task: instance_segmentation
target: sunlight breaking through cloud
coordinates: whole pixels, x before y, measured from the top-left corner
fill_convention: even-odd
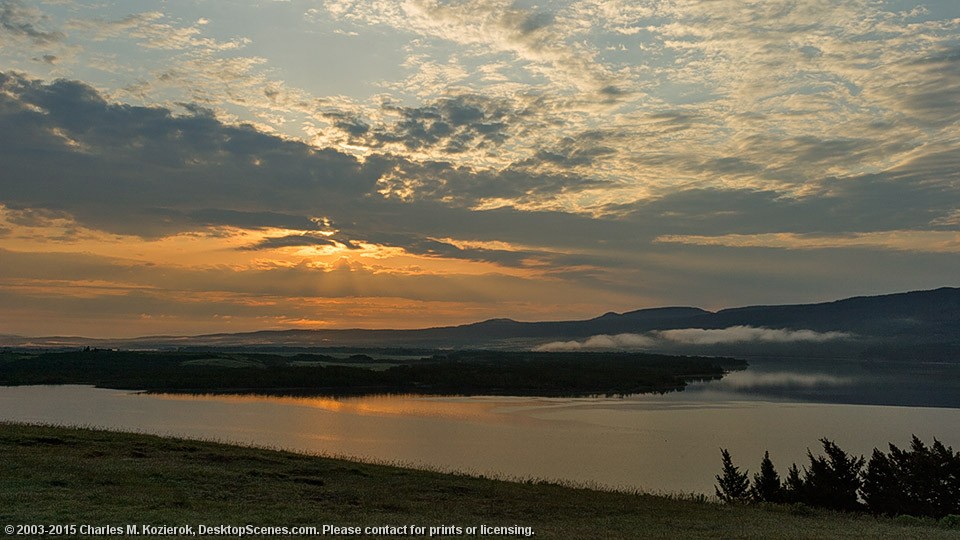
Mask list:
[[[92,277],[166,298],[151,321],[176,320],[181,328],[210,328],[240,319],[232,301],[199,312],[164,274],[209,284],[254,283],[266,268],[324,268],[339,254],[363,265],[363,271],[315,271],[263,304],[290,306],[249,311],[247,321],[321,321],[332,326],[365,320],[359,310],[338,321],[333,297],[378,306],[377,321],[390,301],[426,302],[416,318],[436,326],[494,317],[558,319],[663,305],[723,306],[799,302],[955,285],[959,261],[960,109],[960,4],[952,1],[691,1],[559,0],[537,4],[504,0],[333,0],[322,2],[194,1],[146,5],[116,0],[0,0],[0,249],[21,260],[31,254],[100,254],[107,274]],[[40,323],[67,332],[85,310],[114,310],[129,332],[152,333],[155,326],[139,323],[138,298],[91,297],[82,309],[44,295],[43,305],[19,286],[0,286],[1,320],[28,334]],[[608,336],[574,342],[566,347],[639,346],[648,339],[678,344],[666,335]],[[120,280],[112,258],[127,258],[157,271],[131,270]],[[442,283],[440,298],[418,282]],[[702,340],[735,339],[731,335],[683,336]],[[401,315],[388,326],[413,324]],[[492,285],[515,279],[520,288]]]

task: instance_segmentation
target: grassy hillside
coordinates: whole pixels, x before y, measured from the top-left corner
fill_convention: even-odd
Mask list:
[[[573,539],[578,538],[957,538],[960,533],[925,524],[905,524],[890,520],[784,507],[734,507],[644,495],[604,492],[537,483],[518,483],[422,471],[196,441],[80,429],[0,424],[0,524],[66,524],[123,525],[127,524],[295,526],[299,525],[378,526],[531,526],[537,538]]]

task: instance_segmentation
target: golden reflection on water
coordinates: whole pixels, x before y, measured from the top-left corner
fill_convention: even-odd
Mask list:
[[[510,411],[505,407],[508,401],[511,408],[520,405],[531,405],[533,400],[526,398],[497,398],[493,400],[447,396],[443,397],[416,395],[376,395],[353,397],[304,397],[236,394],[171,394],[164,393],[152,395],[158,399],[184,401],[209,401],[234,404],[248,404],[257,403],[278,404],[319,409],[332,412],[368,416],[393,416],[424,417],[502,423]]]

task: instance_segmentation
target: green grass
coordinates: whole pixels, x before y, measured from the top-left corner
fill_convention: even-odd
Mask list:
[[[289,526],[333,524],[343,526],[389,525],[530,526],[539,538],[824,538],[959,538],[960,531],[943,529],[926,522],[917,523],[788,507],[738,507],[640,494],[608,492],[534,482],[513,482],[415,470],[207,442],[72,428],[0,424],[0,524],[161,524]]]

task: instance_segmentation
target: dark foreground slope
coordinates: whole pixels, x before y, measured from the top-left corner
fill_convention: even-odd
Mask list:
[[[332,525],[356,527],[377,526],[529,526],[538,538],[803,538],[807,539],[866,538],[957,538],[957,532],[928,525],[907,525],[860,515],[843,515],[806,509],[735,507],[645,495],[604,492],[533,482],[519,483],[421,471],[195,441],[77,429],[0,424],[0,521],[4,525],[104,525],[149,524],[158,525],[313,526]]]

